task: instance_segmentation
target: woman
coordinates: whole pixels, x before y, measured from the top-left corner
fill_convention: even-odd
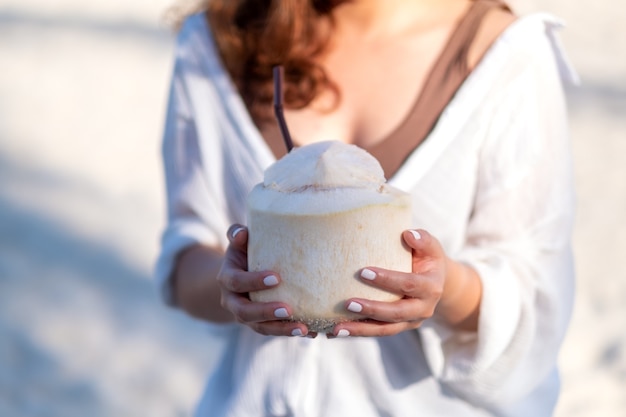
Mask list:
[[[227,345],[197,410],[198,416],[486,416],[551,416],[559,391],[556,357],[571,314],[573,286],[570,234],[573,214],[572,179],[565,110],[560,77],[571,75],[555,40],[556,21],[546,14],[516,18],[504,4],[494,0],[308,0],[278,1],[212,0],[204,12],[188,17],[180,31],[163,147],[167,183],[169,216],[156,274],[166,301],[198,318],[220,324]],[[410,275],[363,264],[362,277],[370,283],[405,295],[399,302],[383,303],[360,299],[346,300],[345,309],[358,310],[364,319],[337,325],[327,337],[315,337],[303,323],[288,321],[293,307],[283,303],[253,303],[246,294],[281,284],[276,271],[246,272],[245,196],[262,178],[263,170],[286,152],[271,114],[271,67],[280,63],[286,71],[286,119],[297,146],[334,138],[361,146],[378,158],[391,184],[412,194],[415,230],[403,232],[403,239],[413,252],[414,266]]]

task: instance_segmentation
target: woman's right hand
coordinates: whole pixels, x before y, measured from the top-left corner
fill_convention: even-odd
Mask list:
[[[237,321],[248,326],[257,332],[264,335],[285,336],[316,336],[313,333],[309,334],[307,327],[302,323],[290,321],[292,310],[289,305],[279,302],[258,303],[250,300],[249,293],[253,291],[260,291],[275,287],[280,284],[280,276],[272,271],[252,272],[247,271],[247,249],[248,231],[245,226],[234,224],[228,230],[228,238],[230,243],[225,254],[223,263],[217,277],[221,290],[221,303],[223,308],[231,312]]]

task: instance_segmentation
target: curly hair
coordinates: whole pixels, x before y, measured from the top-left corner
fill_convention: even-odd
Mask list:
[[[284,104],[286,108],[303,109],[325,90],[330,90],[335,96],[335,103],[339,98],[339,91],[316,60],[327,48],[333,27],[332,11],[335,7],[352,0],[210,0],[207,5],[206,14],[222,60],[244,101],[254,121],[260,126],[272,119],[273,81],[272,68],[277,65],[284,66]]]

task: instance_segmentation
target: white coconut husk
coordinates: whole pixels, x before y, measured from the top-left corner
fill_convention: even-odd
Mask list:
[[[293,319],[304,322],[311,331],[323,332],[330,331],[335,324],[343,320],[358,319],[359,315],[347,311],[344,304],[348,298],[363,298],[382,301],[395,301],[401,296],[365,284],[359,277],[362,267],[373,266],[407,272],[411,272],[411,251],[402,243],[401,232],[410,227],[411,213],[409,195],[386,184],[382,168],[375,158],[359,147],[329,140],[295,149],[266,170],[264,181],[252,190],[248,198],[249,241],[248,246],[248,267],[250,271],[274,271],[281,275],[282,283],[275,288],[251,293],[249,298],[258,302],[281,301],[293,306]]]

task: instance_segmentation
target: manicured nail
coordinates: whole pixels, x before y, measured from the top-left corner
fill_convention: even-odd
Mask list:
[[[291,335],[294,336],[303,336],[303,332],[298,328],[296,328],[292,330]]]
[[[374,280],[376,277],[376,273],[373,271],[369,269],[366,268],[361,271],[361,277],[368,280]]]
[[[357,303],[352,301],[353,302],[350,302],[347,308],[348,310],[356,313],[360,313],[361,312],[363,308],[361,304]]]
[[[419,240],[421,239],[421,235],[415,230],[409,230],[410,232],[413,236],[415,240]]]
[[[269,287],[274,286],[278,284],[278,278],[274,275],[268,275],[270,276],[266,276],[263,280],[264,285],[268,286]]]
[[[350,336],[350,332],[349,331],[345,329],[340,329],[336,336],[339,337],[346,337]]]
[[[288,318],[289,316],[289,314],[286,308],[279,308],[274,311],[274,316],[277,318]]]
[[[243,227],[239,227],[235,229],[232,233],[232,238],[234,238],[242,231],[246,229]]]

